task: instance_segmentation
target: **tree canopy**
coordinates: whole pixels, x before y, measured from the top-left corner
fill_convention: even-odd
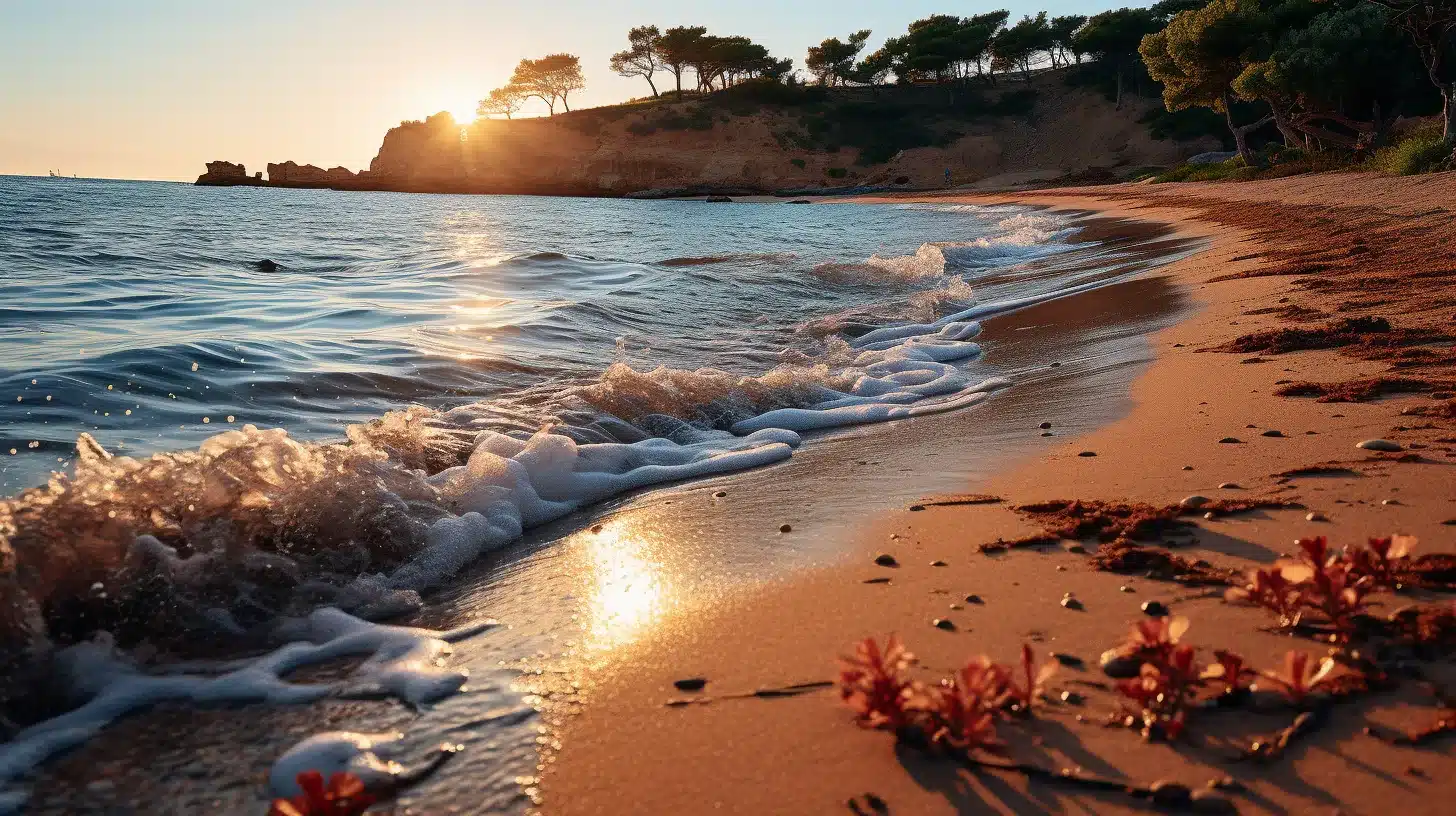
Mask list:
[[[639,26],[631,29],[628,34],[629,48],[623,51],[613,54],[610,60],[610,67],[617,74],[624,77],[641,77],[647,80],[654,97],[659,95],[654,79],[655,74],[666,67],[661,58],[658,43],[662,36],[657,26]]]
[[[554,115],[556,103],[560,102],[566,110],[570,110],[567,98],[570,93],[585,88],[585,81],[581,70],[579,58],[572,54],[560,53],[546,56],[539,59],[522,59],[513,73],[507,87],[514,89],[524,98],[538,98],[547,104],[550,114]]]
[[[865,29],[853,33],[845,40],[841,40],[837,37],[826,39],[817,46],[810,46],[805,62],[807,70],[823,85],[844,84],[855,80],[856,59],[864,48],[871,34],[871,30]]]

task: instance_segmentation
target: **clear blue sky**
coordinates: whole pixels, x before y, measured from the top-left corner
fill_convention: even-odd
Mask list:
[[[0,0],[0,174],[43,175],[48,168],[82,176],[192,180],[212,158],[245,162],[251,171],[288,159],[325,166],[367,167],[388,127],[441,110],[473,111],[473,101],[504,81],[519,58],[564,50],[581,56],[588,86],[572,108],[606,104],[648,93],[645,81],[618,78],[606,67],[609,55],[625,46],[625,31],[633,25],[705,25],[714,33],[747,35],[801,65],[807,45],[861,28],[874,30],[870,48],[903,30],[911,20],[933,13],[971,14],[1007,7],[1015,19],[1030,11],[1089,14],[1128,3],[1064,0],[986,4],[917,0],[751,0],[689,3],[648,0],[539,0],[533,2],[477,0]]]

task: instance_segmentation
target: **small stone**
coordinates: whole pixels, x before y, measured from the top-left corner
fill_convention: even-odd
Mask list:
[[[1106,651],[1100,656],[1099,665],[1103,672],[1108,676],[1115,679],[1127,679],[1138,676],[1141,668],[1141,661],[1135,657],[1123,653],[1116,649],[1111,649]]]
[[[899,567],[898,562],[893,555],[885,553],[881,553],[874,558],[874,563],[882,567]]]
[[[930,563],[930,566],[935,567],[944,567],[948,566],[947,562],[940,560],[935,560]]]
[[[1039,428],[1043,430],[1049,429],[1053,426],[1051,422],[1043,421],[1045,422],[1040,423]]]
[[[1180,501],[1180,507],[1191,509],[1195,509],[1204,505],[1211,501],[1208,497],[1200,495],[1190,495]]]
[[[1317,512],[1311,512],[1306,515],[1306,521],[1311,522],[1321,522],[1329,520],[1324,514],[1316,511]]]
[[[1055,435],[1049,431],[1047,432],[1043,432],[1040,437],[1051,437]]]
[[[977,594],[968,594],[965,599],[967,603],[980,605],[984,604],[984,600]]]
[[[1060,572],[1064,572],[1068,569],[1063,565],[1057,565],[1055,568],[1056,571]]]
[[[1219,440],[1219,444],[1242,444],[1241,440],[1237,438],[1233,437],[1224,437]]]
[[[1119,586],[1119,591],[1123,593],[1131,593],[1135,592],[1134,588],[1130,586],[1126,585]]]
[[[1219,489],[1226,489],[1233,490],[1242,489],[1241,485],[1237,483],[1233,482],[1225,482],[1218,485]]]
[[[944,631],[955,631],[956,627],[954,623],[947,619],[937,618],[932,621],[933,626]]]
[[[592,525],[591,530],[592,533],[601,533],[604,528],[602,524]]]
[[[912,505],[907,509],[911,512],[920,512],[925,510],[925,505]]]
[[[1205,790],[1192,791],[1187,801],[1189,807],[1193,812],[1205,814],[1238,814],[1238,809],[1230,799],[1211,790]]]
[[[1063,702],[1072,705],[1082,705],[1085,701],[1085,697],[1077,692],[1071,691],[1063,691],[1060,698]]]
[[[708,682],[705,678],[697,677],[687,678],[674,681],[674,685],[678,690],[685,691],[698,691],[704,688]]]
[[[1395,499],[1386,499],[1381,502],[1382,506],[1392,506],[1401,504],[1402,503]]]
[[[867,584],[889,584],[892,580],[887,577],[879,577],[862,580],[862,583]]]
[[[779,533],[788,533],[792,531],[792,526],[788,524],[784,524],[779,527]]]
[[[1285,436],[1282,431],[1276,430],[1266,430],[1260,436],[1275,438],[1281,438]]]
[[[1361,449],[1382,452],[1399,452],[1404,448],[1398,443],[1389,440],[1381,439],[1370,439],[1357,443],[1356,448]]]
[[[953,603],[948,606],[953,611],[959,611],[964,609],[963,604]]]
[[[1086,547],[1080,543],[1076,542],[1070,542],[1063,545],[1063,549],[1067,552],[1075,554],[1086,554],[1088,551]]]
[[[1154,617],[1166,617],[1169,613],[1168,608],[1161,602],[1154,600],[1145,601],[1140,607],[1144,614]]]
[[[1217,514],[1211,511],[1206,513],[1202,516],[1206,520],[1214,520],[1217,518]]]
[[[1190,471],[1194,470],[1193,466],[1189,465],[1186,465],[1181,468],[1181,470],[1186,471]]]
[[[1058,661],[1061,665],[1073,668],[1080,668],[1084,667],[1084,662],[1082,658],[1072,654],[1057,652],[1053,652],[1051,656]]]
[[[1190,804],[1192,792],[1188,786],[1168,780],[1158,780],[1150,786],[1152,804],[1156,806],[1166,808],[1174,808],[1185,807]]]
[[[1060,603],[1062,607],[1075,610],[1083,610],[1084,608],[1082,602],[1075,598],[1071,597],[1064,597]]]
[[[713,493],[713,497],[718,498],[723,498],[728,495],[726,491],[719,490]]]

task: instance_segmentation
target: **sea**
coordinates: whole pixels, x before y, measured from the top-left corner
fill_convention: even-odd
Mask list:
[[[0,177],[0,599],[16,610],[1,622],[7,717],[26,711],[0,752],[0,807],[23,808],[46,761],[106,740],[106,732],[160,700],[249,709],[375,695],[403,701],[412,714],[380,713],[373,741],[326,732],[315,745],[286,727],[255,756],[282,792],[300,761],[387,775],[449,741],[462,749],[446,770],[403,795],[427,811],[468,801],[508,812],[534,804],[549,702],[576,694],[581,674],[685,607],[842,556],[853,524],[934,490],[947,490],[1125,411],[1127,385],[1150,357],[1146,336],[1185,310],[1185,296],[1158,271],[1199,246],[1162,228],[1034,208],[943,203],[731,203],[211,188],[169,183]],[[295,669],[344,654],[369,655],[345,680],[296,681]],[[96,806],[50,795],[42,780],[31,809]],[[185,741],[153,749],[183,765],[199,761]],[[226,726],[189,737],[226,743]]]

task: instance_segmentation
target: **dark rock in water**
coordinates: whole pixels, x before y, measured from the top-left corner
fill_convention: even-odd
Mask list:
[[[876,556],[874,563],[883,567],[899,567],[898,562],[893,555],[883,553]]]
[[[946,631],[955,631],[956,627],[954,623],[947,619],[934,619],[931,624],[939,629]]]
[[[263,259],[258,261],[254,265],[255,269],[262,272],[273,272],[279,270],[279,265],[275,262],[269,259]]]
[[[697,691],[703,689],[708,682],[706,678],[697,677],[678,680],[674,682],[674,686],[678,689],[684,691]]]
[[[704,200],[708,203],[733,203],[733,198],[726,196],[709,196]]]
[[[1166,617],[1169,613],[1168,607],[1160,602],[1154,600],[1150,600],[1142,604],[1141,609],[1146,615],[1154,617]]]

